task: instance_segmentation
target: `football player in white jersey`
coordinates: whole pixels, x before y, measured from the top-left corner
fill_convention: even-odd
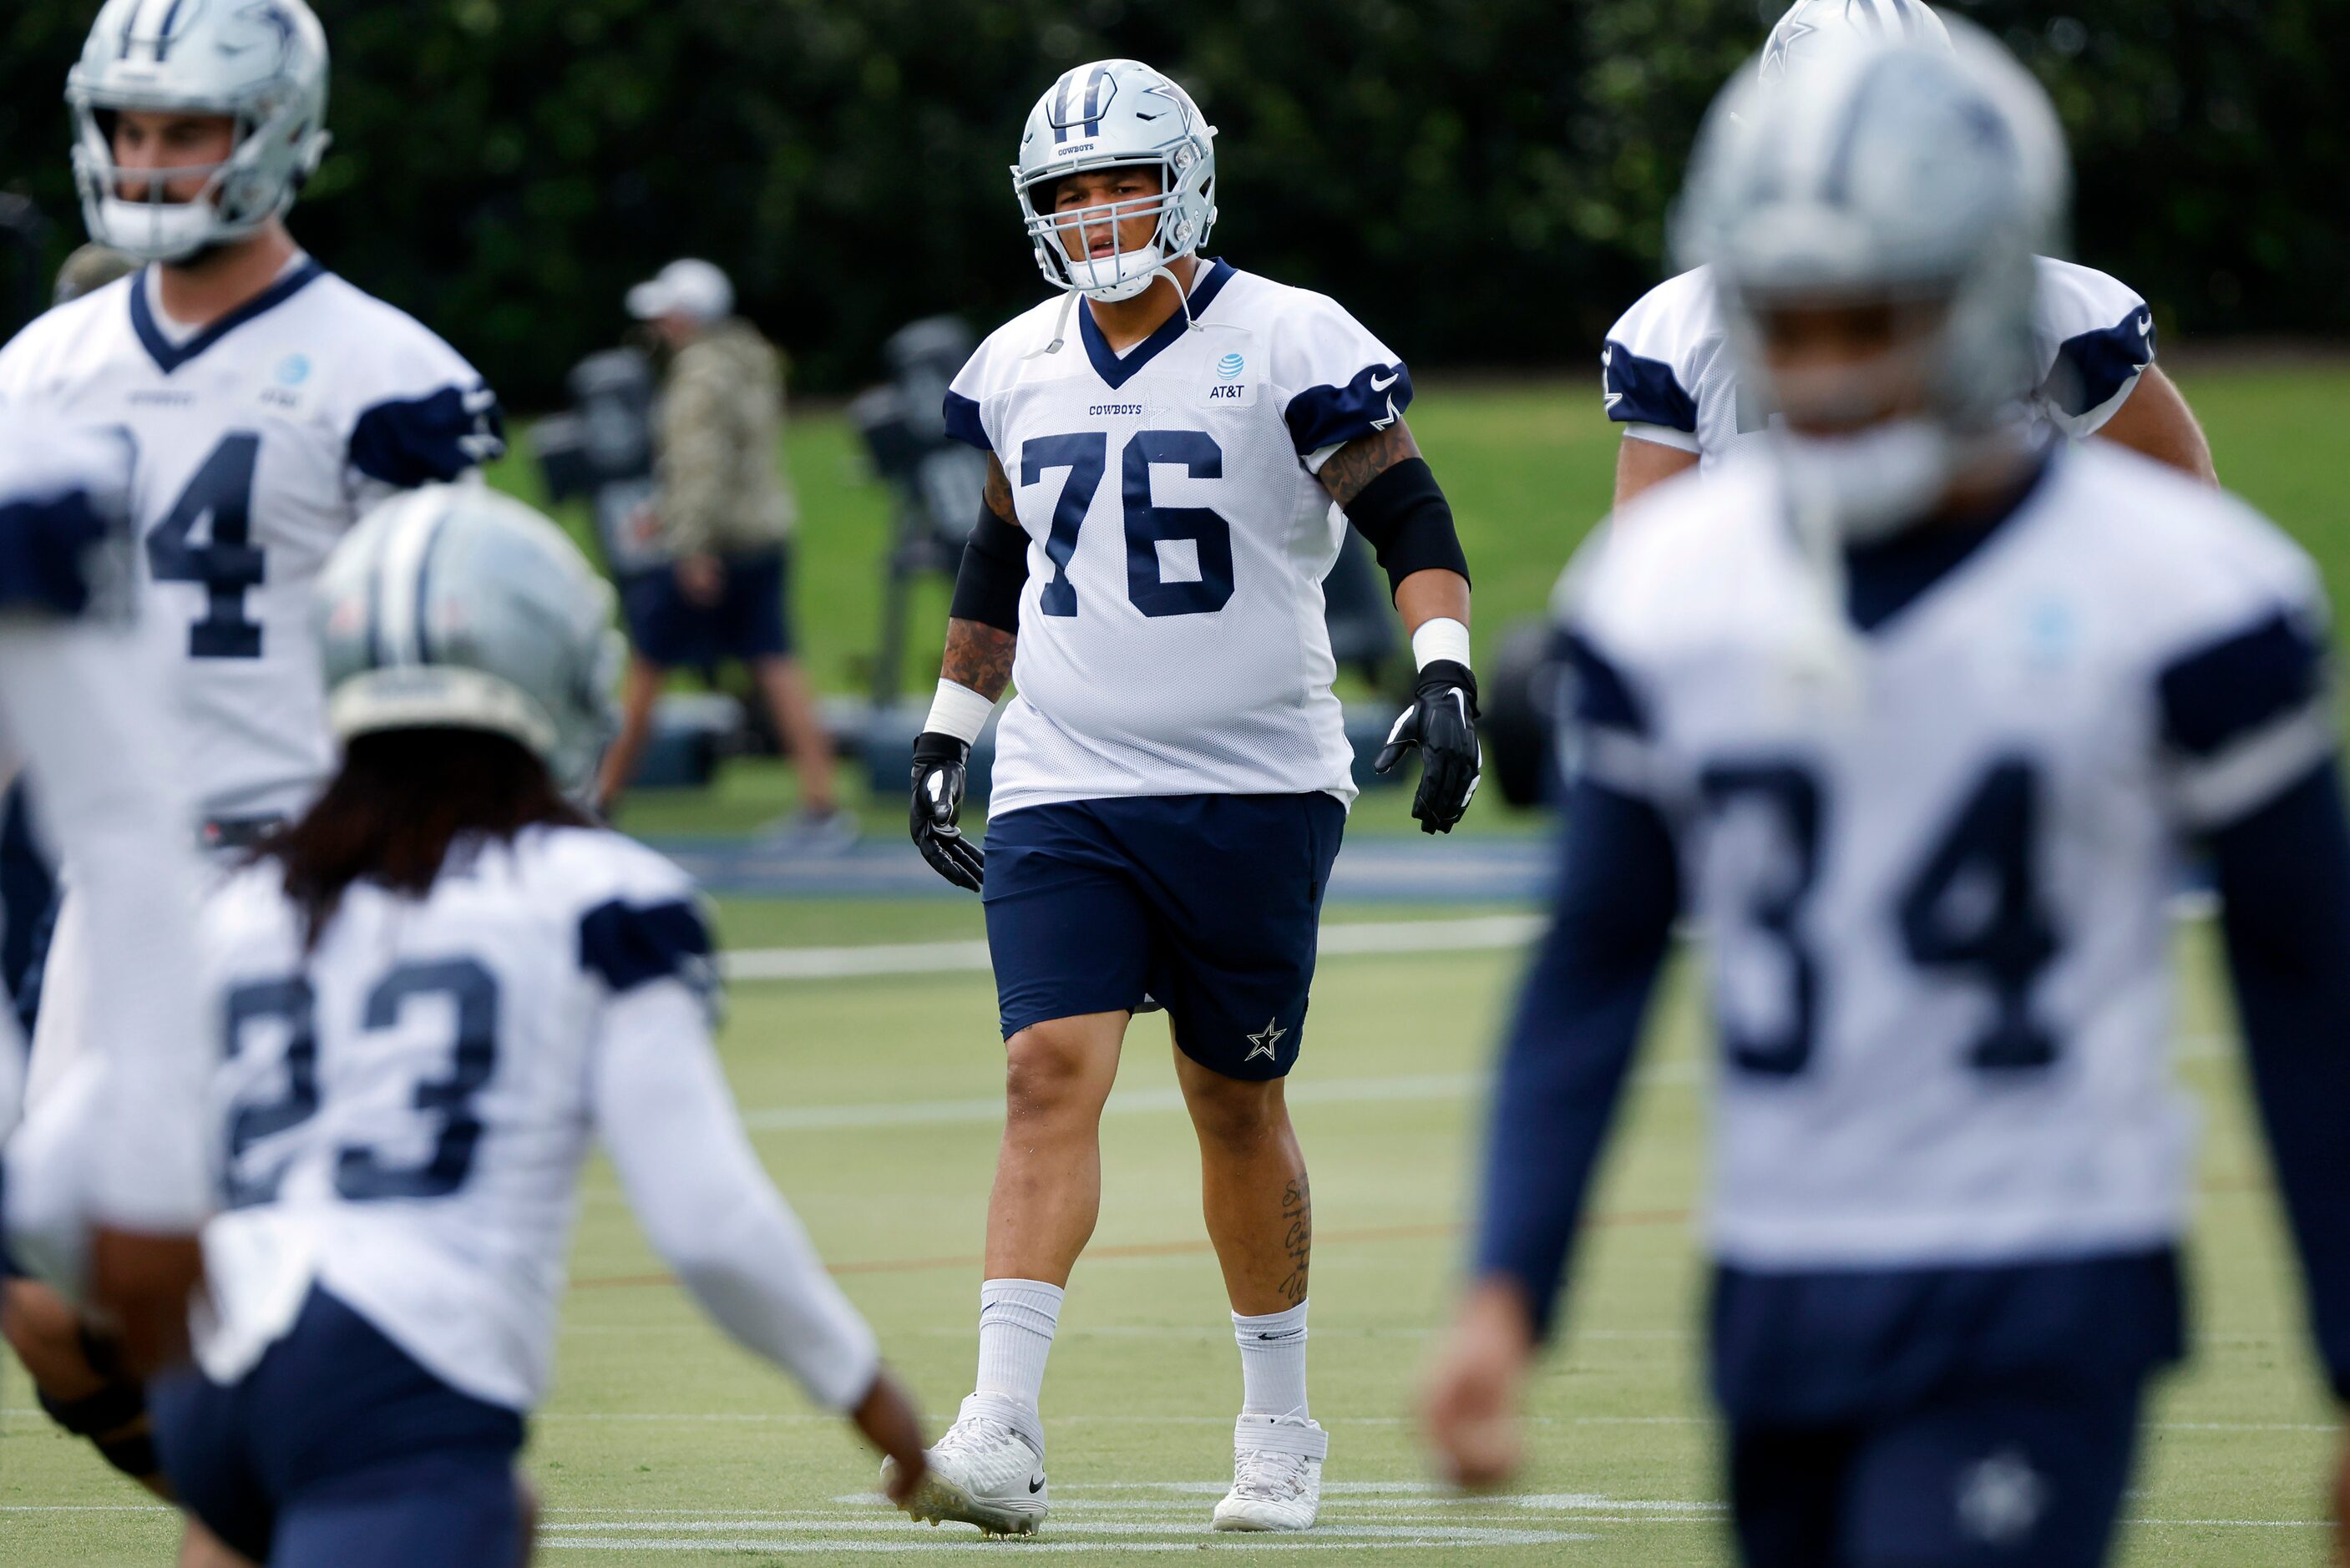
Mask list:
[[[2068,185],[2063,141],[2046,96],[1995,43],[1954,21],[1955,52],[1901,47],[1824,60],[1795,94],[1741,76],[1708,120],[1682,208],[1682,254],[1715,268],[1740,367],[1784,414],[1767,443],[1657,492],[1595,540],[1560,591],[1575,698],[1560,904],[1525,987],[1498,1075],[1474,1284],[1429,1402],[1435,1439],[1456,1475],[1496,1481],[1516,1459],[1515,1393],[1553,1317],[1567,1252],[1677,911],[1686,906],[1708,936],[1722,1061],[1711,1152],[1712,1390],[1724,1413],[1733,1523],[1749,1565],[2084,1568],[2104,1560],[2149,1376],[2183,1350],[2177,1252],[2193,1179],[2189,1112],[2169,1080],[2168,902],[2190,849],[2210,854],[2252,1077],[2306,1273],[2313,1325],[2336,1395],[2350,1397],[2350,855],[2324,671],[2325,612],[2314,564],[2241,503],[2109,443],[2068,444],[2006,418],[2013,375],[2034,356],[2034,294]]]
[[[215,895],[203,919],[203,994],[229,1033],[214,1103],[227,1147],[226,1210],[204,1231],[211,1309],[197,1324],[197,1366],[151,1392],[160,1457],[182,1503],[236,1552],[283,1568],[493,1568],[523,1561],[513,1458],[547,1380],[580,1167],[600,1139],[652,1244],[715,1321],[900,1460],[900,1485],[920,1480],[921,1442],[911,1405],[879,1363],[870,1331],[824,1270],[742,1131],[711,1042],[712,942],[689,879],[650,850],[591,823],[567,797],[592,779],[618,670],[608,589],[555,525],[514,501],[472,486],[428,488],[380,509],[337,550],[321,579],[317,620],[344,761],[316,805]]]
[[[92,1020],[95,1046],[35,1125],[19,1127],[23,1043],[12,1021],[0,1020],[1,1264],[35,1271],[86,1303],[110,1329],[129,1367],[153,1372],[184,1347],[188,1294],[199,1273],[194,1231],[209,1210],[213,1183],[202,1097],[216,1057],[196,1017],[194,917],[199,872],[163,742],[151,668],[131,627],[123,517],[130,461],[120,440],[20,416],[0,426],[0,772],[23,768],[40,791],[40,817],[55,845],[83,867],[83,890],[109,929]],[[51,1402],[61,1417],[103,1440],[139,1444],[143,1437],[74,1396]],[[76,1314],[58,1303],[70,1336]]]
[[[1055,296],[991,334],[951,387],[947,429],[989,455],[986,501],[958,578],[938,697],[914,753],[912,833],[931,864],[958,886],[983,891],[1007,1060],[1007,1118],[989,1215],[977,1389],[936,1451],[915,1515],[1025,1533],[1046,1513],[1039,1390],[1065,1288],[1099,1209],[1098,1121],[1131,1013],[1153,1002],[1170,1013],[1177,1073],[1201,1140],[1207,1220],[1231,1300],[1244,1376],[1233,1488],[1213,1514],[1218,1529],[1304,1529],[1315,1520],[1326,1437],[1307,1409],[1304,1360],[1312,1205],[1281,1088],[1301,1044],[1323,892],[1354,787],[1319,587],[1350,522],[1378,551],[1419,659],[1418,692],[1377,763],[1383,772],[1417,746],[1425,762],[1413,812],[1426,832],[1449,832],[1468,806],[1478,775],[1467,569],[1448,506],[1402,418],[1412,390],[1405,365],[1334,301],[1201,255],[1215,214],[1213,130],[1180,86],[1140,62],[1106,59],[1061,76],[1028,116],[1013,176],[1031,244]],[[985,858],[956,829],[969,747],[1009,681],[1018,687],[998,730]]]
[[[1610,329],[1602,355],[1604,403],[1609,419],[1627,427],[1618,452],[1615,501],[1620,507],[1642,491],[1693,466],[1710,466],[1767,424],[1767,400],[1740,379],[1712,271],[1700,265],[1651,289]],[[2034,352],[2012,390],[2025,418],[2078,440],[2096,433],[2211,483],[2213,472],[2208,443],[2178,389],[2155,363],[2155,323],[2144,298],[2104,272],[2043,255],[2034,322]],[[1948,47],[1945,26],[1924,0],[1797,0],[1769,34],[1760,68],[1773,80],[1802,75],[1811,61],[1846,47],[1882,41]]]
[[[285,216],[324,153],[328,60],[323,31],[302,0],[106,0],[66,85],[76,132],[73,163],[91,237],[147,264],[138,274],[52,309],[0,350],[0,408],[128,431],[136,449],[130,512],[140,546],[141,625],[171,659],[164,696],[180,774],[203,842],[224,856],[238,852],[309,800],[333,762],[307,609],[309,587],[329,549],[371,504],[398,491],[461,476],[502,451],[497,400],[462,357],[411,317],[327,272],[291,238]],[[43,976],[27,1096],[36,1103],[61,1078],[88,1031],[97,934],[70,864]],[[11,1314],[10,1337],[29,1355],[42,1355],[23,1313]]]

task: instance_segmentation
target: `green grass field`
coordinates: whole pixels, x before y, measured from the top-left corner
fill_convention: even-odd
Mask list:
[[[1229,1425],[1240,1388],[1220,1283],[1198,1217],[1196,1148],[1176,1101],[1163,1022],[1139,1021],[1104,1129],[1106,1196],[1095,1245],[1075,1276],[1045,1397],[1056,1513],[1037,1541],[980,1546],[972,1532],[920,1529],[877,1506],[868,1456],[775,1374],[726,1345],[658,1269],[602,1167],[588,1181],[554,1396],[535,1425],[529,1463],[546,1497],[546,1561],[846,1563],[875,1553],[1070,1553],[1089,1563],[1142,1563],[1178,1551],[1416,1564],[1726,1564],[1713,1445],[1700,1374],[1700,1267],[1690,1217],[1700,1199],[1707,1047],[1686,962],[1660,1008],[1581,1259],[1569,1334],[1534,1393],[1534,1462],[1511,1495],[1464,1500],[1431,1485],[1409,1424],[1414,1386],[1454,1282],[1485,1066],[1519,955],[1497,951],[1324,959],[1307,1048],[1291,1091],[1319,1203],[1312,1359],[1315,1412],[1333,1433],[1323,1527],[1306,1539],[1269,1544],[1209,1533],[1205,1518],[1229,1471]],[[984,975],[737,985],[723,1046],[762,1153],[937,1427],[970,1386],[983,1216],[1000,1119],[1001,1056]],[[2339,1434],[2305,1345],[2293,1265],[2246,1107],[2225,999],[2207,932],[2181,934],[2180,1075],[2206,1108],[2193,1271],[2199,1355],[2154,1406],[2123,1561],[2168,1568],[2277,1568],[2323,1560],[2321,1477]],[[1582,382],[1547,389],[1441,386],[1423,394],[1413,421],[1458,504],[1479,583],[1480,634],[1538,607],[1574,540],[1603,504],[1614,442]],[[2336,427],[2350,411],[2350,371],[2309,369],[2183,378],[2211,429],[2224,474],[2311,544],[2340,593],[2350,592],[2350,531]],[[167,1563],[175,1525],[38,1416],[12,1367],[0,1463],[0,1564]],[[846,431],[812,419],[795,431],[792,455],[808,514],[802,607],[818,672],[846,687],[875,621],[879,507],[856,483]],[[734,899],[721,913],[735,948],[972,939],[981,932],[972,903]],[[745,827],[789,797],[777,769],[741,764],[713,801],[648,796],[630,819],[644,831]],[[1492,913],[1492,909],[1333,908],[1330,922]],[[1355,835],[1399,831],[1403,804],[1392,794],[1365,802]]]

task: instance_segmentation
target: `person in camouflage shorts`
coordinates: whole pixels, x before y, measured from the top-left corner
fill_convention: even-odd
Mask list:
[[[656,421],[658,532],[671,564],[624,576],[619,587],[633,648],[620,732],[605,761],[598,793],[607,809],[629,782],[649,733],[655,704],[671,670],[739,659],[748,668],[779,735],[799,766],[802,812],[790,835],[813,847],[843,843],[854,836],[854,819],[837,806],[832,749],[795,651],[786,606],[795,502],[777,466],[785,394],[781,355],[749,322],[733,314],[733,291],[723,273],[707,261],[681,260],[629,293],[629,313],[653,327],[671,355]]]

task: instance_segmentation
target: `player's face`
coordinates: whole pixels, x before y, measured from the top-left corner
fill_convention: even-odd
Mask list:
[[[112,133],[113,158],[120,172],[119,195],[129,201],[152,200],[151,181],[135,176],[147,171],[173,171],[175,177],[163,180],[163,201],[180,205],[199,199],[212,170],[229,160],[235,148],[235,125],[231,117],[123,109],[116,115]]]
[[[1775,399],[1787,424],[1801,434],[1837,435],[1923,411],[1929,402],[1924,373],[1933,337],[1943,320],[1940,306],[1912,301],[1796,301],[1770,302],[1754,312]]]
[[[1151,167],[1129,166],[1088,171],[1064,177],[1053,194],[1055,223],[1065,253],[1073,261],[1104,258],[1121,253],[1130,254],[1150,244],[1160,217],[1154,206],[1121,216],[1109,210],[1114,204],[1148,203],[1163,190],[1159,170]]]

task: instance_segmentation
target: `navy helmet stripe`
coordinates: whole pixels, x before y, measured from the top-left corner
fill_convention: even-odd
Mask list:
[[[1102,116],[1116,90],[1111,70],[1106,66],[1095,66],[1087,78],[1081,112],[1076,101],[1077,91],[1076,69],[1066,72],[1056,83],[1051,97],[1055,107],[1048,117],[1053,123],[1055,144],[1066,142],[1073,129],[1079,129],[1082,135],[1089,138],[1099,134]]]
[[[160,64],[164,62],[172,45],[174,27],[186,0],[171,0],[161,20],[152,45],[155,62]]]
[[[1097,67],[1088,80],[1086,96],[1084,134],[1088,137],[1098,135],[1102,113],[1106,106],[1101,89],[1111,81],[1111,74],[1107,67]]]

